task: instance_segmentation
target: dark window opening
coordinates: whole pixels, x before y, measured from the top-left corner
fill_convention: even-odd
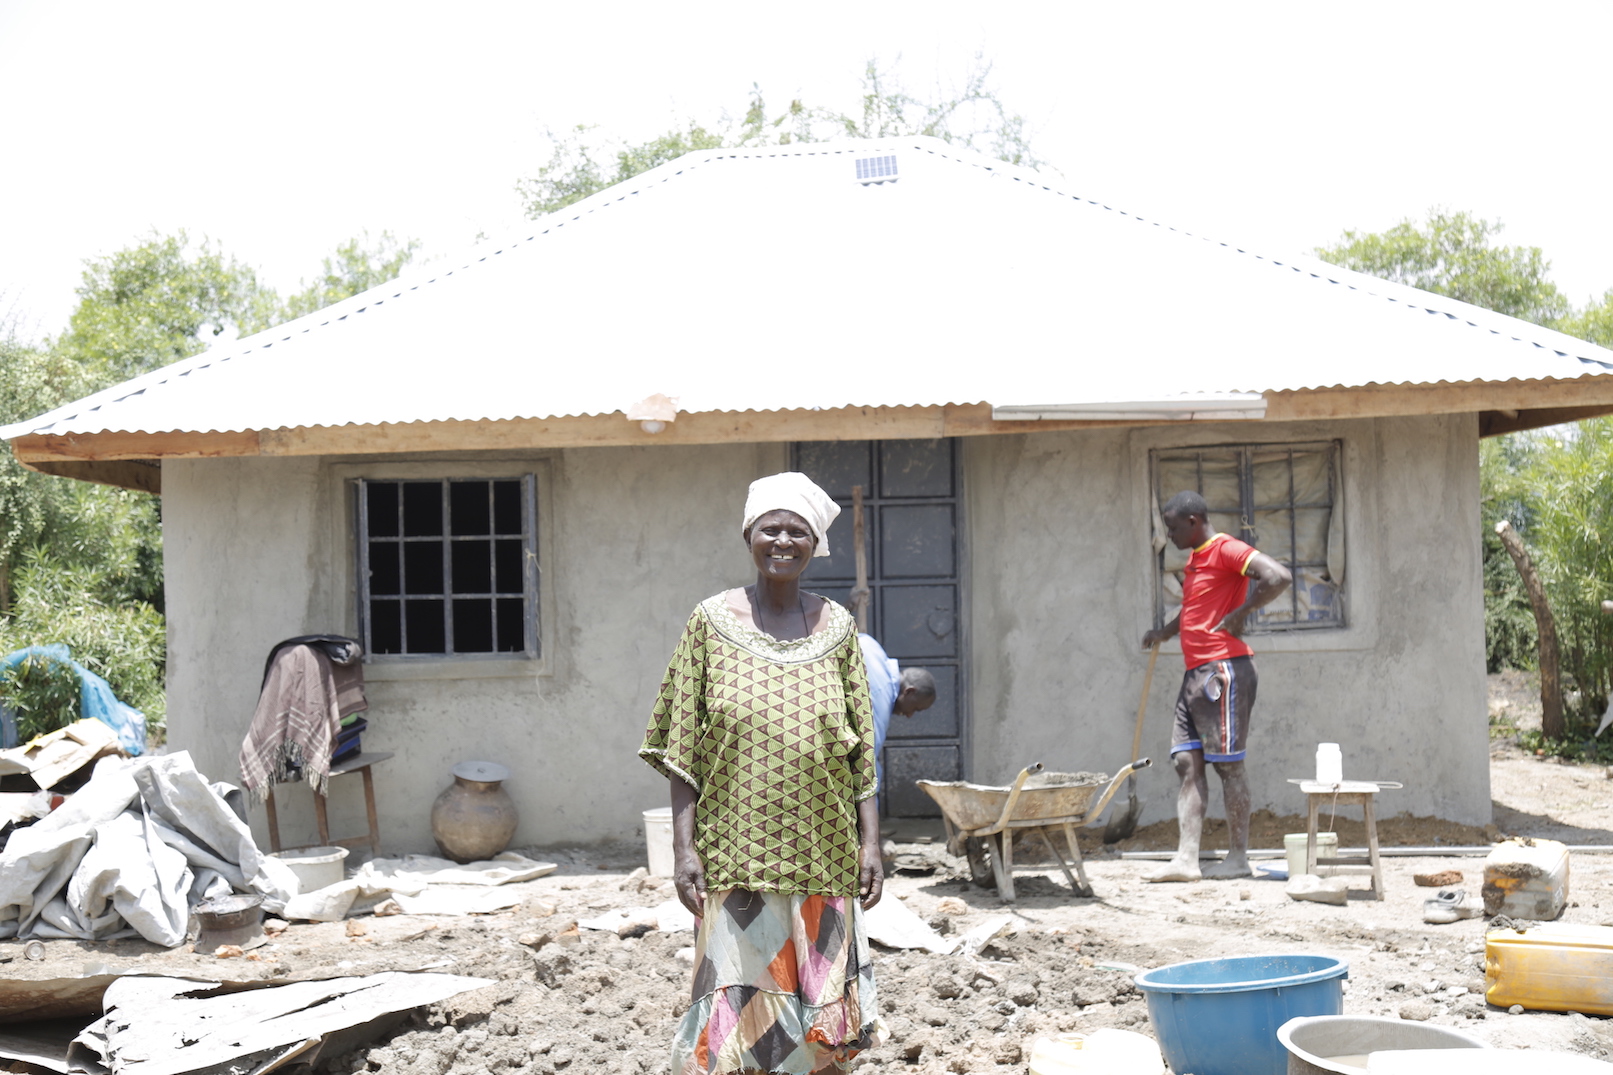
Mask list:
[[[359,480],[358,485],[360,610],[366,651],[373,656],[538,654],[535,500],[532,477],[505,479]]]
[[[1268,444],[1155,450],[1152,455],[1155,512],[1175,493],[1193,489],[1205,498],[1212,528],[1243,540],[1288,567],[1294,576],[1290,590],[1257,612],[1250,628],[1253,633],[1345,627],[1345,554],[1340,441],[1288,444]],[[1156,624],[1168,622],[1180,609],[1182,573],[1189,554],[1164,540],[1156,561]],[[1162,524],[1156,518],[1156,538],[1164,539]]]

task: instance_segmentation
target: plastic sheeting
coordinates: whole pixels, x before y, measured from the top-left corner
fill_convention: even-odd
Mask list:
[[[532,860],[513,852],[503,852],[491,860],[461,864],[432,856],[411,855],[401,859],[374,859],[361,865],[352,878],[289,899],[281,913],[285,918],[315,921],[336,921],[392,896],[405,913],[458,914],[486,913],[519,903],[520,896],[488,895],[488,887],[538,878],[557,870],[557,864]]]
[[[170,948],[184,942],[190,907],[200,900],[232,891],[262,894],[266,910],[279,911],[297,887],[291,868],[259,851],[248,827],[225,799],[239,791],[227,784],[211,784],[195,768],[187,751],[159,757],[135,759],[101,758],[90,781],[47,818],[13,833],[0,859],[0,937],[100,940],[137,935]]]
[[[107,682],[72,659],[69,648],[62,644],[25,647],[0,658],[0,673],[31,659],[38,659],[67,665],[80,680],[80,714],[82,718],[98,720],[115,730],[122,750],[132,755],[144,754],[146,743],[145,717],[141,712],[118,700]]]

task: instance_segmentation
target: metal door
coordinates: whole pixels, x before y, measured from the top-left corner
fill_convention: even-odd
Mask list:
[[[954,439],[805,442],[794,447],[795,466],[825,489],[844,509],[830,536],[831,557],[813,560],[805,579],[809,588],[850,606],[849,594],[856,577],[852,517],[852,486],[862,484],[871,604],[869,631],[902,666],[928,668],[937,680],[937,699],[930,708],[910,718],[893,716],[885,745],[885,811],[893,817],[927,817],[939,814],[933,801],[913,785],[915,779],[960,780],[967,729],[965,661],[960,585],[960,487],[957,443]]]

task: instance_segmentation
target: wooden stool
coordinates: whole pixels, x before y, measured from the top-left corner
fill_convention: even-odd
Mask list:
[[[327,776],[333,778],[355,772],[362,774],[364,797],[368,822],[368,835],[332,840],[329,831],[326,796],[312,791],[320,842],[316,845],[299,845],[303,847],[314,846],[369,847],[372,856],[379,854],[378,816],[375,802],[371,767],[394,756],[393,752],[362,752],[356,756],[332,766]],[[266,796],[267,815],[271,850],[277,852],[282,851],[273,785]]]
[[[1307,830],[1306,873],[1314,873],[1318,865],[1341,866],[1368,869],[1372,878],[1371,889],[1374,900],[1383,900],[1383,885],[1375,818],[1375,794],[1385,788],[1398,788],[1403,785],[1391,782],[1345,781],[1337,784],[1317,782],[1313,780],[1291,780],[1306,794],[1308,803]],[[1368,854],[1318,858],[1317,852],[1318,813],[1323,804],[1336,805],[1360,805],[1363,809]]]

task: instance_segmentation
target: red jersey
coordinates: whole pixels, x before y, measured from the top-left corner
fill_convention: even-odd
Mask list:
[[[1226,534],[1219,534],[1192,551],[1184,572],[1183,597],[1179,621],[1180,639],[1186,667],[1191,669],[1212,661],[1250,655],[1253,651],[1243,641],[1228,633],[1211,630],[1228,614],[1243,604],[1248,592],[1247,566],[1257,551],[1253,547]]]

